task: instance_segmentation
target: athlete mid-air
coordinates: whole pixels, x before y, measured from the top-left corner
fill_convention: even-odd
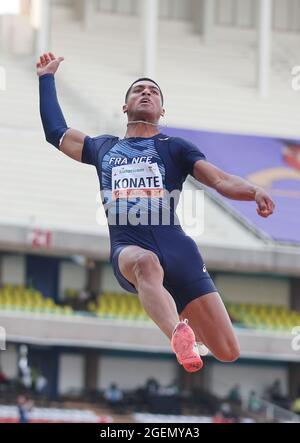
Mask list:
[[[48,53],[42,55],[36,67],[40,83],[40,113],[47,141],[73,159],[94,166],[97,172],[109,226],[111,249],[111,261],[115,275],[121,287],[128,291],[137,293],[146,312],[169,339],[179,362],[188,372],[195,372],[203,366],[201,355],[205,355],[207,347],[218,360],[229,362],[236,360],[239,356],[239,345],[229,317],[219,294],[204,264],[195,242],[182,230],[176,215],[176,206],[168,196],[175,191],[181,192],[184,180],[190,174],[202,183],[215,189],[222,195],[235,200],[256,201],[258,216],[267,217],[273,213],[274,203],[268,194],[261,188],[252,185],[242,178],[228,174],[206,161],[205,156],[196,146],[186,140],[162,134],[158,128],[160,118],[165,115],[163,94],[157,83],[149,78],[138,79],[128,89],[123,110],[129,119],[124,139],[109,135],[92,138],[77,130],[68,127],[57,99],[54,76],[63,59]]]

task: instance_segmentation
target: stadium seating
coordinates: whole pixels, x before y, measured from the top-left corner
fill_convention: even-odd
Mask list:
[[[165,94],[168,113],[164,123],[169,126],[193,127],[236,132],[286,134],[298,134],[298,123],[292,110],[297,108],[297,96],[290,86],[289,68],[297,64],[297,36],[287,36],[280,34],[274,35],[273,58],[274,68],[271,72],[271,94],[268,100],[260,101],[256,89],[256,77],[255,62],[257,55],[257,35],[255,31],[247,30],[235,30],[228,28],[216,28],[210,41],[205,44],[193,30],[190,22],[161,20],[159,24],[159,46],[156,77],[161,84]],[[127,17],[125,22],[122,15],[108,14],[95,14],[93,26],[88,30],[84,30],[80,23],[75,21],[69,8],[56,7],[53,16],[52,48],[57,53],[66,55],[66,62],[63,67],[62,82],[60,90],[70,107],[72,119],[82,112],[86,124],[108,131],[122,131],[124,120],[121,111],[122,92],[127,88],[131,81],[142,73],[140,55],[142,51],[141,39],[139,36],[140,24],[138,17]],[[285,118],[288,108],[290,119]],[[184,86],[181,79],[185,79]]]
[[[277,331],[285,331],[290,330],[296,325],[300,325],[300,313],[289,309],[283,305],[250,304],[225,302],[226,307],[233,322],[236,326],[254,329]],[[75,311],[69,306],[56,304],[52,298],[46,298],[37,290],[30,288],[26,288],[22,285],[14,286],[7,284],[0,289],[0,310],[13,310],[27,312],[67,315],[74,315]],[[97,296],[96,301],[90,301],[87,305],[87,310],[89,314],[100,318],[129,320],[134,321],[151,321],[141,304],[137,296],[131,294],[106,291]],[[72,296],[76,295],[74,290]]]
[[[280,331],[289,330],[300,323],[300,313],[290,310],[284,306],[258,304],[226,303],[225,304],[233,322],[240,327],[245,327],[253,329],[276,330]],[[106,292],[98,296],[96,304],[93,302],[89,303],[88,308],[90,312],[95,314],[101,318],[137,320],[150,320],[140,303],[137,297],[131,294]]]
[[[67,306],[58,306],[52,298],[45,298],[42,293],[34,289],[26,288],[22,285],[14,286],[7,284],[0,289],[0,310],[15,310],[28,312],[45,313],[64,315],[70,315],[73,311],[71,307]]]
[[[240,304],[227,303],[226,305],[232,320],[242,326],[254,329],[260,329],[278,331],[290,330],[296,325],[300,324],[300,312],[290,310],[286,307],[281,305],[249,304],[239,303]]]
[[[300,323],[300,313],[290,310],[284,306],[256,304],[231,303],[227,302],[225,304],[232,320],[236,325],[253,329],[276,330],[280,331],[289,330]],[[96,304],[93,302],[89,303],[88,308],[90,312],[102,318],[137,320],[150,320],[140,303],[138,298],[131,294],[108,292],[98,296]]]
[[[268,100],[260,101],[257,94],[255,62],[257,55],[257,32],[249,29],[231,29],[227,27],[216,27],[210,41],[204,44],[189,22],[161,20],[159,26],[158,72],[156,76],[165,91],[168,113],[165,125],[170,126],[192,127],[239,132],[288,135],[298,135],[298,123],[297,116],[298,96],[291,86],[291,68],[298,64],[298,34],[274,33],[271,78],[271,95]],[[71,8],[57,5],[54,9],[51,48],[54,52],[66,56],[66,61],[58,77],[59,94],[67,120],[73,126],[92,134],[123,130],[124,124],[121,107],[125,89],[134,78],[141,74],[141,61],[142,47],[139,32],[141,25],[137,17],[127,17],[125,22],[122,15],[95,13],[93,26],[88,30],[84,30],[80,22],[75,19]],[[9,79],[9,90],[1,96],[1,104],[5,112],[1,113],[0,120],[4,127],[11,127],[15,119],[15,106],[22,116],[22,127],[40,131],[38,108],[32,105],[31,113],[27,113],[28,103],[37,103],[37,85],[32,57],[10,57],[4,54],[0,63],[6,68]],[[186,79],[183,90],[182,78]],[[288,111],[289,119],[285,118]]]
[[[90,312],[95,314],[101,318],[123,319],[134,320],[150,320],[139,301],[138,297],[131,294],[118,293],[110,292],[105,292],[97,297],[96,302],[92,302],[88,304],[88,308]]]

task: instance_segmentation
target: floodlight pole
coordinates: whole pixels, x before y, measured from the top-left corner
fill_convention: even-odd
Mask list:
[[[143,75],[151,78],[156,76],[157,47],[158,18],[158,0],[143,0],[142,22],[143,30]]]
[[[258,70],[257,78],[258,76],[258,88],[259,96],[264,99],[268,97],[269,93],[270,85],[271,52],[271,44],[272,22],[272,0],[261,0],[258,2],[259,6],[259,15],[258,38],[258,61],[257,63],[258,67],[257,72]]]
[[[36,56],[38,56],[50,50],[50,44],[51,22],[51,0],[32,0],[31,21],[33,26],[36,31],[36,42],[35,46]]]

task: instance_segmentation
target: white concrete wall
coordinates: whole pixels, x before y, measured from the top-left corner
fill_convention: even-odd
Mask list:
[[[216,0],[216,24],[222,26],[244,27],[253,28],[256,26],[258,14],[257,7],[258,2],[251,0]],[[300,4],[298,0],[273,0],[273,27],[275,30],[288,31],[299,31],[300,25]]]
[[[214,280],[219,291],[222,297],[225,301],[240,303],[248,303],[267,304],[282,305],[288,307],[290,298],[289,294],[290,286],[288,279],[280,279],[256,276],[244,276],[222,275],[216,275]]]
[[[217,12],[217,24],[222,25],[232,25],[233,21],[233,0],[221,0],[223,1],[218,0],[216,4]]]
[[[87,272],[86,268],[75,263],[67,262],[60,262],[59,281],[59,293],[60,299],[64,299],[64,291],[67,289],[72,289],[79,290],[84,289],[86,284]]]
[[[14,285],[21,284],[25,285],[25,271],[26,273],[25,266],[25,257],[17,255],[3,255],[2,258],[2,284],[10,284]]]
[[[14,54],[15,55],[27,55],[31,53],[33,45],[34,38],[34,34],[33,30],[30,25],[28,17],[21,15],[8,15],[6,16],[0,16],[0,23],[1,27],[0,31],[1,41],[1,48],[6,51]]]
[[[6,350],[4,351],[0,351],[0,366],[2,369],[5,375],[9,378],[16,378],[18,374],[18,359],[17,346],[13,344],[8,344]]]
[[[248,27],[253,27],[255,23],[256,11],[256,2],[253,2],[253,0],[216,0],[216,24],[221,25],[229,26]]]
[[[43,314],[0,311],[0,325],[6,329],[8,342],[15,340],[23,343],[25,338],[37,345],[54,345],[69,346],[71,342],[83,347],[92,347],[109,349],[119,351],[130,351],[157,352],[172,355],[169,341],[154,324],[145,322],[113,321],[109,319],[98,319],[86,316],[74,316],[70,317],[60,316],[50,316]],[[255,358],[279,361],[299,361],[299,356],[291,347],[291,335],[286,333],[259,331],[255,331],[244,328],[235,330],[241,346],[241,356],[247,358]],[[161,366],[165,363],[158,362],[154,369],[160,371]]]
[[[81,390],[84,386],[84,356],[77,354],[61,354],[59,358],[59,367],[58,386],[58,390],[59,394],[65,394],[72,390]]]
[[[257,7],[257,2],[253,0],[215,0],[215,24],[221,26],[230,26],[244,28],[255,28],[257,21],[258,14]],[[299,31],[300,27],[300,4],[298,0],[273,0],[273,25],[275,29],[280,30]],[[160,18],[170,20],[182,20],[187,21],[193,19],[193,0],[160,0],[159,5],[159,14]],[[110,13],[122,15],[136,15],[140,13],[142,5],[142,0],[97,0],[95,3],[97,10],[101,13]],[[56,5],[66,5],[73,6],[72,0],[55,0]]]
[[[98,381],[97,385],[99,389],[104,389],[109,386],[112,382],[116,382],[120,388],[125,390],[132,389],[143,386],[148,378],[155,378],[162,386],[166,386],[171,383],[175,379],[177,371],[176,360],[163,360],[152,358],[148,358],[144,359],[136,357],[102,356],[100,359],[98,369]]]
[[[274,28],[284,31],[299,31],[300,27],[300,4],[298,0],[273,0],[274,8],[273,22]]]
[[[282,29],[286,29],[286,28],[288,24],[288,16],[287,1],[285,0],[274,0],[274,24],[275,24],[277,28]]]
[[[256,13],[256,2],[253,2],[253,0],[243,0],[237,2],[236,17],[237,22],[240,27],[253,27],[255,23]]]
[[[185,0],[184,2],[181,0],[159,0],[159,13],[160,17],[167,19],[186,20],[190,18],[191,14],[191,0]],[[122,14],[127,15],[138,14],[141,10],[142,4],[142,0],[98,0],[98,10],[105,13],[105,12]]]
[[[283,394],[286,394],[288,390],[288,371],[287,367],[281,366],[245,364],[223,364],[213,363],[210,367],[210,378],[209,389],[215,394],[221,397],[225,397],[230,389],[236,384],[240,385],[242,396],[246,398],[251,390],[255,390],[260,397],[264,392],[276,379],[280,379]]]
[[[297,0],[289,0],[291,4],[290,16],[289,20],[289,24],[288,26],[290,30],[297,31],[299,32],[300,28],[300,19],[299,21],[300,13],[300,2]]]

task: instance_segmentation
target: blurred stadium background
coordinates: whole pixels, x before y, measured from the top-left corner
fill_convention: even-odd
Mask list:
[[[6,350],[0,350],[0,422],[19,420],[16,405],[25,402],[23,395],[35,402],[30,414],[32,421],[166,422],[176,420],[201,422],[236,419],[247,421],[299,421],[300,405],[300,348],[295,327],[300,325],[300,190],[299,93],[292,89],[292,67],[299,65],[300,0],[34,0],[0,1],[0,63],[1,67],[0,114],[0,326],[6,330]],[[66,59],[56,77],[59,99],[69,125],[93,136],[105,133],[125,135],[125,121],[121,109],[128,86],[141,75],[152,75],[160,84],[165,96],[167,115],[162,124],[162,132],[184,136],[199,145],[210,161],[231,173],[240,175],[267,188],[277,203],[277,212],[269,220],[259,220],[253,203],[231,202],[206,189],[204,233],[195,237],[234,323],[241,345],[241,358],[233,364],[223,364],[208,356],[203,370],[192,375],[185,373],[177,363],[164,336],[147,318],[136,297],[122,292],[110,268],[108,232],[99,202],[97,177],[93,169],[71,160],[45,143],[38,111],[38,84],[34,69],[37,55],[49,49]],[[197,184],[190,178],[185,189],[196,189]]]

